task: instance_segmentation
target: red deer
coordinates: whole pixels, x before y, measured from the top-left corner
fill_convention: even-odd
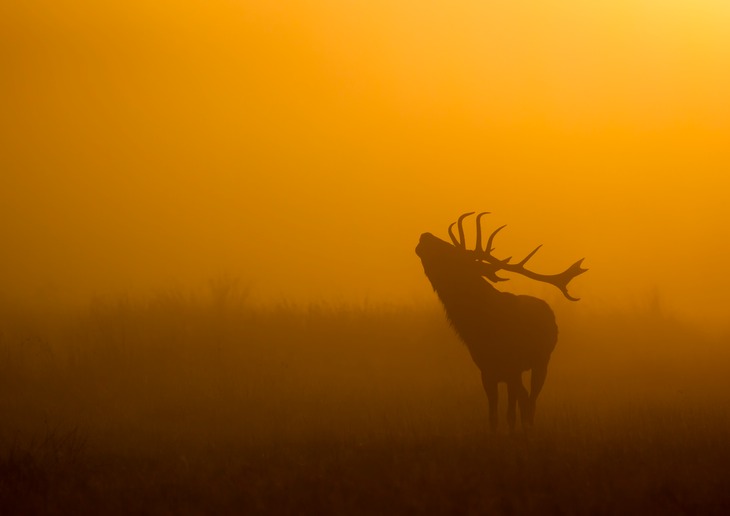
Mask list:
[[[482,383],[488,400],[490,429],[495,432],[498,424],[497,406],[499,382],[507,383],[508,397],[507,417],[510,432],[515,432],[516,408],[518,403],[523,430],[532,428],[537,398],[545,382],[549,359],[556,345],[558,330],[553,312],[546,302],[538,298],[499,291],[491,283],[507,280],[496,274],[501,270],[520,274],[528,278],[555,285],[568,300],[577,301],[567,290],[569,281],[588,270],[581,267],[583,259],[577,261],[562,273],[551,275],[540,274],[525,268],[526,263],[542,246],[537,247],[519,262],[512,263],[511,258],[499,259],[492,255],[494,238],[505,226],[498,227],[487,240],[486,247],[482,250],[481,219],[486,212],[476,216],[476,243],[474,251],[466,248],[463,221],[471,212],[462,215],[447,228],[453,245],[428,233],[422,234],[416,251],[422,262],[426,276],[443,304],[448,320],[468,349],[473,360],[481,372]],[[522,383],[522,374],[531,370],[530,395]],[[454,223],[458,228],[458,239],[453,232]]]

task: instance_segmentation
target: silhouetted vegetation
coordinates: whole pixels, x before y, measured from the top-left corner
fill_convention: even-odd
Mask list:
[[[5,306],[0,314],[0,503],[1,514],[120,514],[381,513],[502,514],[727,513],[730,508],[728,481],[730,470],[730,418],[725,409],[730,393],[728,334],[709,334],[651,309],[626,313],[591,313],[573,305],[557,312],[561,333],[536,419],[536,430],[529,439],[488,434],[487,408],[479,373],[436,304],[420,307],[327,305],[253,307],[247,304],[246,291],[214,283],[209,297],[167,291],[147,300],[98,300],[81,312],[42,313]]]

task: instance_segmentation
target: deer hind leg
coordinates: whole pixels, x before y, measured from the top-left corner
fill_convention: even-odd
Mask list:
[[[521,375],[518,374],[510,379],[507,385],[508,387],[508,408],[507,412],[508,424],[510,433],[514,433],[516,422],[516,412],[518,403],[524,428],[525,426],[525,419],[524,415],[526,407],[529,405],[528,393],[523,384],[521,379]]]
[[[530,428],[533,425],[537,399],[542,389],[546,379],[548,362],[547,361],[533,368],[531,374],[531,385],[529,399],[527,402],[527,409],[523,414],[523,424]]]
[[[517,391],[517,402],[519,409],[521,422],[523,430],[529,430],[531,427],[531,419],[528,417],[531,413],[531,405],[528,392],[523,383],[520,374],[515,383]]]
[[[496,432],[498,424],[498,394],[497,381],[486,374],[482,372],[482,382],[488,401],[489,419],[490,429],[492,433]]]

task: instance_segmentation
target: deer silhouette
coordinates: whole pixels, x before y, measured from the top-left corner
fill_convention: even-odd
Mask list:
[[[476,218],[476,242],[474,250],[466,249],[463,220],[475,212],[462,215],[447,229],[453,245],[428,233],[422,234],[415,253],[420,257],[426,275],[442,303],[448,320],[468,349],[473,360],[481,372],[482,383],[488,400],[490,429],[494,432],[498,425],[498,382],[507,383],[508,397],[507,417],[510,433],[515,431],[517,404],[519,408],[523,430],[529,430],[533,424],[537,398],[545,382],[549,360],[557,342],[558,330],[553,312],[546,302],[538,298],[499,291],[491,284],[507,280],[496,274],[501,270],[520,274],[529,278],[554,285],[570,300],[577,301],[567,290],[568,282],[588,270],[581,267],[583,259],[577,261],[562,273],[551,275],[540,274],[524,268],[526,263],[542,246],[537,247],[518,263],[511,263],[511,257],[499,259],[492,255],[494,238],[505,226],[498,227],[488,238],[486,247],[482,250],[481,218],[489,212],[479,213]],[[531,371],[529,395],[522,381],[522,374],[526,371]],[[458,238],[452,233],[455,223],[458,228]]]

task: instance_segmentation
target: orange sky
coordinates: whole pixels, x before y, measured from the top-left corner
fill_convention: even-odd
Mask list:
[[[122,292],[143,293],[171,286],[196,287],[223,273],[250,281],[258,299],[410,301],[432,296],[414,250],[421,231],[444,236],[447,225],[463,211],[491,210],[493,226],[509,223],[498,242],[497,255],[518,255],[544,243],[532,266],[550,273],[584,256],[591,272],[577,279],[572,291],[587,303],[632,306],[659,292],[667,306],[690,316],[724,321],[730,307],[728,206],[730,151],[730,6],[718,1],[654,1],[516,3],[475,1],[201,1],[56,2],[31,0],[0,6],[0,94],[3,115],[0,130],[0,284],[7,299],[66,301]]]

